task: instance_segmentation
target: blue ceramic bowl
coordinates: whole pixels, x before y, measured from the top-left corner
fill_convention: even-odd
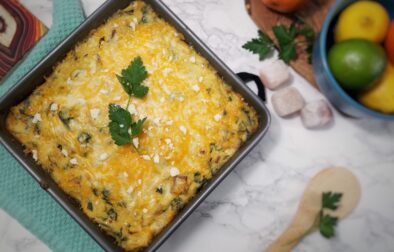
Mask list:
[[[327,55],[328,51],[334,43],[334,38],[333,31],[337,22],[338,15],[342,12],[341,11],[356,0],[338,0],[330,10],[324,22],[320,33],[314,47],[313,54],[313,66],[316,79],[320,89],[332,104],[340,111],[347,115],[358,118],[367,117],[373,117],[386,120],[394,120],[394,114],[386,114],[368,108],[361,104],[346,92],[335,79],[329,67],[327,60]],[[394,17],[394,0],[379,0],[380,3],[383,4],[390,14],[392,20]]]

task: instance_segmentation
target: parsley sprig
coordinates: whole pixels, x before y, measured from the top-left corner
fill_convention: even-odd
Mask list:
[[[324,237],[329,238],[335,236],[335,229],[334,229],[337,224],[338,220],[338,218],[324,213],[324,209],[337,210],[338,206],[343,194],[341,193],[325,192],[322,196],[322,208],[319,213],[319,228],[320,232]]]
[[[140,57],[136,57],[127,68],[121,71],[121,75],[116,75],[123,88],[129,96],[129,99],[125,110],[120,105],[110,104],[108,105],[109,112],[109,125],[108,125],[112,138],[117,145],[122,145],[131,144],[135,147],[132,140],[141,133],[143,124],[146,120],[146,118],[141,119],[134,122],[131,114],[128,110],[130,102],[132,96],[142,98],[148,93],[149,89],[147,86],[142,85],[143,81],[147,78],[148,74],[144,65]]]
[[[315,32],[311,27],[307,26],[301,21],[297,21],[292,23],[289,28],[283,25],[277,25],[272,27],[272,30],[278,43],[279,58],[288,64],[292,60],[297,59],[297,45],[306,44],[306,48],[305,51],[309,54],[308,59],[311,64],[311,55],[313,47],[315,36]],[[266,33],[258,30],[258,38],[254,38],[243,45],[243,48],[250,51],[255,54],[259,55],[260,60],[264,60],[272,53],[276,46]],[[304,38],[300,39],[297,38]]]
[[[340,201],[342,197],[343,193],[323,192],[322,197],[322,205],[320,210],[316,216],[312,225],[312,226],[301,235],[295,239],[287,243],[290,244],[294,244],[301,240],[306,236],[312,232],[317,228],[318,228],[320,232],[324,237],[328,239],[335,236],[335,227],[338,221],[338,218],[326,213],[327,209],[334,211],[338,209]]]

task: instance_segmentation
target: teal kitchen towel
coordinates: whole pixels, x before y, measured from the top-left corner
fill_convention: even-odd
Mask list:
[[[43,191],[33,179],[1,145],[0,147],[0,207],[6,211],[50,247],[53,251],[78,252],[102,251],[100,248],[89,236],[47,193]],[[53,0],[53,24],[51,29],[31,51],[25,59],[18,66],[0,85],[0,97],[32,68],[59,43],[76,27],[84,20],[84,15],[79,0]]]

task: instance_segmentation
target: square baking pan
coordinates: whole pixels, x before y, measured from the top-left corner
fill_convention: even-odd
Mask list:
[[[91,30],[96,28],[103,23],[117,11],[124,8],[130,4],[133,0],[108,0],[99,8],[83,23],[77,28],[59,45],[50,53],[0,99],[0,141],[5,147],[19,162],[34,179],[38,182],[40,186],[54,198],[77,223],[106,251],[125,251],[116,244],[114,239],[105,233],[83,213],[77,202],[60,189],[48,174],[29,156],[24,153],[24,147],[7,131],[5,122],[10,109],[25,99],[40,85],[44,82],[44,77],[51,73],[56,63],[60,62],[73,47],[87,36]],[[187,42],[200,54],[207,59],[224,81],[243,97],[245,101],[257,111],[259,127],[224,166],[213,177],[189,202],[163,230],[144,251],[155,251],[219,184],[265,135],[270,123],[270,116],[263,102],[219,59],[213,53],[182,21],[159,0],[145,0],[146,3],[150,4],[156,13],[183,34]]]

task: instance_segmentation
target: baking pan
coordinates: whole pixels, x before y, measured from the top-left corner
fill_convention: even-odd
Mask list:
[[[54,65],[62,60],[78,41],[83,40],[92,29],[96,28],[117,11],[130,4],[133,0],[108,0],[98,9],[67,38],[50,53],[12,88],[0,99],[0,141],[5,147],[20,163],[33,178],[38,182],[40,186],[52,196],[79,225],[106,251],[124,251],[115,242],[113,238],[106,234],[83,213],[77,202],[62,191],[47,173],[36,164],[32,158],[24,153],[22,145],[7,131],[5,121],[10,108],[18,104],[29,96],[36,88],[44,82],[44,77],[51,73]],[[259,120],[259,127],[224,166],[220,170],[178,214],[174,219],[153,241],[144,251],[155,251],[218,185],[251,150],[257,144],[267,131],[270,121],[269,113],[261,100],[219,59],[211,51],[182,21],[159,0],[144,0],[150,4],[158,15],[173,26],[184,35],[186,41],[198,52],[209,61],[221,77],[253,107],[257,112]]]

